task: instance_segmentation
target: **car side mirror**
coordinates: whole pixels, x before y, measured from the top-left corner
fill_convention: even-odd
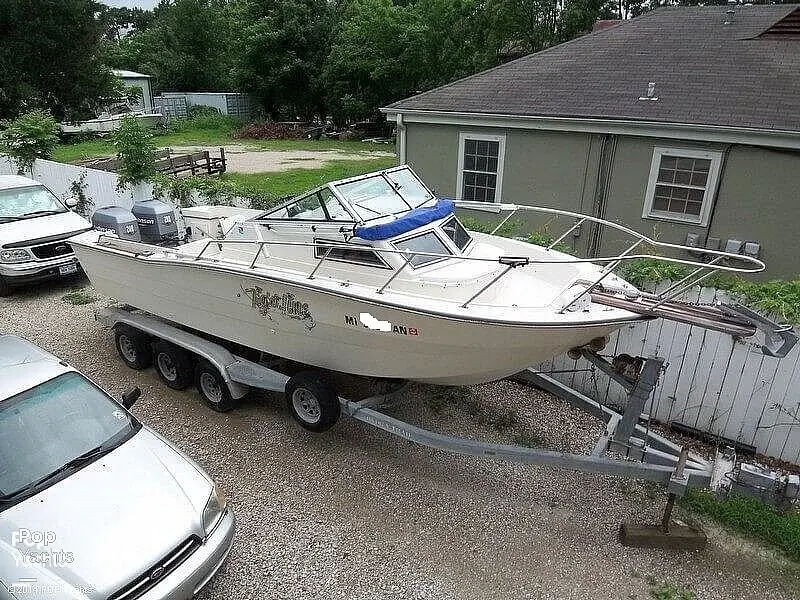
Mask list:
[[[121,403],[124,408],[130,409],[136,401],[140,398],[142,393],[140,387],[135,387],[127,391],[122,394],[122,401]]]
[[[67,197],[64,201],[64,204],[70,209],[74,209],[78,204],[78,199],[72,196],[69,196],[71,197]]]

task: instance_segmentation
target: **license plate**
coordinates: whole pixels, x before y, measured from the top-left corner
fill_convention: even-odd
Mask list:
[[[76,273],[78,268],[77,263],[73,263],[59,266],[59,275],[66,275]]]

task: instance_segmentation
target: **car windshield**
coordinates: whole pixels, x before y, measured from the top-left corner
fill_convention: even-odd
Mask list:
[[[101,447],[104,450],[114,448],[129,438],[141,426],[124,409],[88,380],[76,372],[69,372],[0,402],[0,499],[17,494],[49,475],[57,472],[70,462]]]
[[[44,214],[67,212],[66,208],[49,190],[42,186],[30,186],[26,187],[0,190],[0,220],[16,220]]]
[[[410,210],[422,206],[428,202],[435,202],[435,198],[415,176],[409,169],[401,169],[400,170],[377,174],[351,182],[335,184],[335,188],[352,207],[360,219],[365,221]]]

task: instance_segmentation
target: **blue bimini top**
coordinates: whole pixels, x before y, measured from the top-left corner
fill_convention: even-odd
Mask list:
[[[417,208],[412,210],[393,221],[369,226],[359,226],[355,228],[355,235],[361,239],[375,241],[388,239],[413,230],[454,213],[454,201],[441,197],[434,206]]]

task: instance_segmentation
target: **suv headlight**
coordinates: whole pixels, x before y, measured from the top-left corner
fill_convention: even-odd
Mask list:
[[[224,493],[218,485],[214,483],[211,494],[205,506],[203,513],[203,527],[207,537],[211,534],[218,524],[227,506],[227,500]]]
[[[7,263],[17,263],[30,261],[33,258],[27,249],[5,249],[0,251],[0,262]]]

